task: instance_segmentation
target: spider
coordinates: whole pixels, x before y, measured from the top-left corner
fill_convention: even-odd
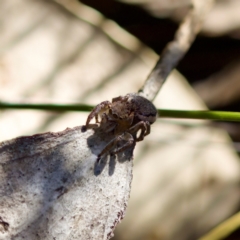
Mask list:
[[[101,159],[104,154],[108,154],[113,155],[123,151],[128,148],[134,145],[135,143],[144,139],[144,137],[150,133],[150,125],[156,121],[157,115],[157,111],[154,105],[150,101],[143,97],[135,93],[130,93],[125,96],[120,96],[112,99],[112,102],[104,101],[97,105],[92,111],[89,115],[87,119],[85,128],[87,129],[90,125],[90,121],[94,118],[101,128],[107,133],[112,132],[115,137],[110,141],[98,155],[97,162]],[[119,142],[125,142],[118,148],[116,148]],[[101,120],[100,122],[98,118],[100,114]],[[139,130],[141,134],[137,134]]]

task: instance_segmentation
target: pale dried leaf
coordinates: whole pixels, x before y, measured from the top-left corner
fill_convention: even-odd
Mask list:
[[[56,133],[48,133],[14,139],[0,144],[0,215],[1,219],[0,226],[0,240],[17,239],[35,240],[40,239],[92,239],[110,239],[113,231],[118,222],[122,219],[126,208],[129,196],[132,176],[132,169],[131,152],[119,155],[119,159],[112,158],[108,161],[103,161],[99,164],[96,164],[97,155],[112,136],[105,137],[105,133],[91,130],[81,133],[81,126]]]

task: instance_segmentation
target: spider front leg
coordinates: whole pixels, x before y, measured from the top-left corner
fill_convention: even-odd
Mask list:
[[[103,155],[107,153],[109,153],[113,155],[123,151],[128,148],[132,146],[135,142],[134,138],[133,137],[130,133],[126,132],[116,137],[108,143],[98,156],[97,161],[99,162]],[[117,145],[117,143],[121,141],[126,141],[126,143],[125,143],[121,146],[115,150],[114,151],[110,151]]]
[[[143,121],[139,122],[132,127],[130,128],[128,132],[133,133],[131,134],[136,134],[136,141],[142,141],[146,135],[150,134],[150,123],[147,121]],[[137,133],[140,129],[141,130],[140,134],[137,138]]]
[[[86,123],[85,127],[86,126],[87,129],[88,127],[90,122],[95,116],[96,123],[99,123],[98,119],[98,115],[102,113],[103,112],[105,112],[110,108],[111,104],[109,101],[105,101],[99,104],[92,110],[87,119]]]

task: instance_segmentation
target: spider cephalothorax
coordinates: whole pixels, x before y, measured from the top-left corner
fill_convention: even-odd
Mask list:
[[[150,124],[154,123],[156,119],[157,115],[157,111],[154,105],[150,101],[143,97],[142,97],[135,93],[131,93],[124,96],[120,96],[111,100],[113,102],[105,101],[97,105],[92,111],[89,115],[86,122],[86,128],[88,128],[91,120],[95,117],[97,124],[98,122],[105,132],[112,132],[115,136],[106,146],[98,156],[99,160],[105,153],[115,154],[120,152],[131,146],[138,141],[142,141],[146,135],[150,134]],[[116,149],[115,147],[119,141],[124,141],[123,145]],[[101,121],[99,122],[98,116],[101,116]],[[139,130],[141,131],[139,135],[137,135]]]

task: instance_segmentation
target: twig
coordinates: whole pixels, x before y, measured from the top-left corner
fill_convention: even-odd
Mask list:
[[[186,17],[181,24],[175,35],[174,40],[168,44],[164,49],[159,60],[148,77],[143,87],[140,89],[139,94],[151,101],[155,98],[160,89],[170,73],[176,66],[186,53],[191,46],[197,34],[200,30],[204,19],[209,10],[212,5],[214,0],[192,0],[192,8]]]

